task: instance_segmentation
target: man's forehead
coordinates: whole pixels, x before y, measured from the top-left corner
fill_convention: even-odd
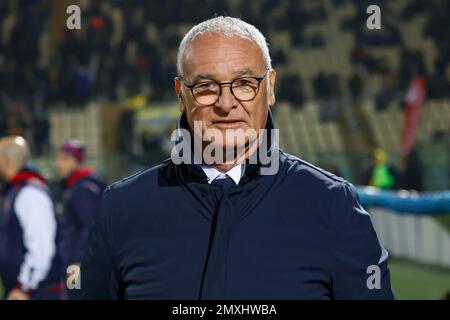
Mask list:
[[[186,50],[183,63],[185,74],[201,78],[213,78],[220,75],[220,69],[226,69],[228,74],[232,76],[249,75],[256,76],[265,67],[265,63],[262,51],[252,40],[237,36],[227,36],[219,34],[204,34],[197,37],[192,41]]]
[[[13,140],[12,139],[8,137],[9,138],[1,138],[0,141],[0,149],[2,149],[10,144],[12,144]]]

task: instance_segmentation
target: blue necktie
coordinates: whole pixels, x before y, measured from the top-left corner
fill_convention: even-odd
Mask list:
[[[233,180],[230,176],[226,175],[227,176],[223,177],[220,176],[214,179],[211,183],[211,185],[218,186],[219,186],[224,190],[226,190],[233,186],[235,186],[235,182]]]

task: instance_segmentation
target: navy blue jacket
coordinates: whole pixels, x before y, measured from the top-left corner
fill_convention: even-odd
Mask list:
[[[88,233],[94,219],[94,216],[98,209],[100,202],[101,196],[106,186],[99,175],[91,168],[78,168],[68,177],[63,182],[65,188],[63,198],[63,213],[59,221],[59,231],[58,252],[62,260],[63,273],[65,273],[68,265],[75,263],[80,263],[87,244]]]
[[[176,165],[170,160],[110,186],[104,194],[101,207],[90,235],[87,254],[81,265],[81,287],[78,297],[86,299],[347,299],[393,299],[385,250],[381,247],[368,215],[359,203],[354,187],[346,181],[286,153],[276,148],[279,155],[279,169],[276,175],[259,175],[259,165],[247,165],[239,185],[223,192],[208,184],[204,173],[198,166],[182,164]],[[367,283],[370,276],[366,271],[372,264],[380,269],[380,289],[369,289]],[[274,127],[269,113],[268,128]],[[181,124],[186,127],[186,120],[182,116]]]

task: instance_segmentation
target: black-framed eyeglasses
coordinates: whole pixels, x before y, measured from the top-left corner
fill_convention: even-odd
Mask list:
[[[251,101],[258,95],[261,83],[266,76],[270,68],[267,68],[264,74],[260,77],[252,77],[248,76],[237,78],[232,81],[219,83],[212,80],[203,80],[197,83],[191,85],[186,83],[181,76],[179,78],[182,80],[185,87],[191,90],[192,95],[197,103],[204,106],[216,104],[222,92],[222,86],[229,85],[231,92],[236,99],[240,101]]]

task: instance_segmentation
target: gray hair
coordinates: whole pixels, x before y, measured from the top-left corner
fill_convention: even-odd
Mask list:
[[[266,39],[260,31],[254,26],[241,20],[242,19],[226,16],[219,16],[205,21],[192,27],[182,40],[179,47],[177,57],[177,71],[179,75],[182,75],[182,65],[184,56],[187,49],[190,44],[197,36],[208,33],[213,34],[221,34],[230,37],[236,36],[248,39],[252,41],[261,49],[267,68],[271,68],[271,60]]]

